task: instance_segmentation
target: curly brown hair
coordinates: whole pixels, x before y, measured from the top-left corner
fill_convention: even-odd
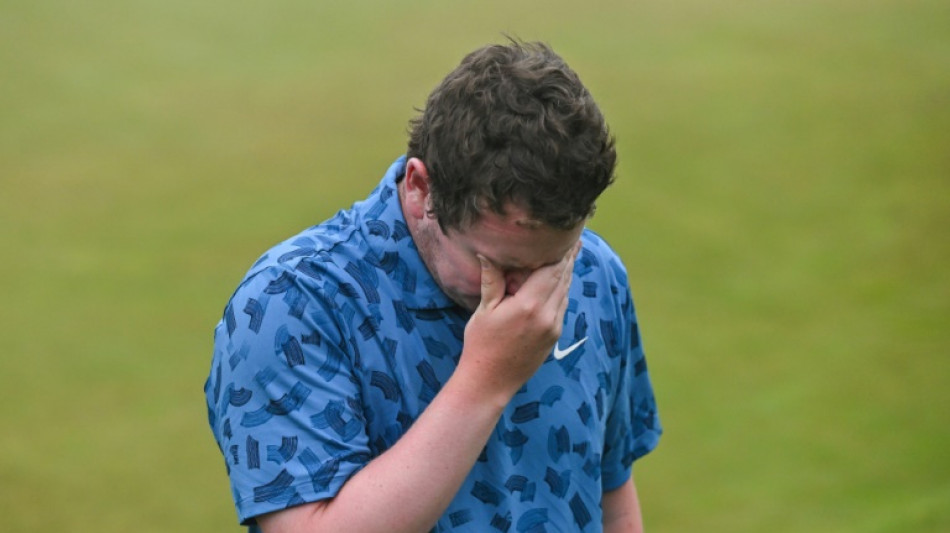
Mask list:
[[[444,231],[476,222],[485,207],[503,215],[505,204],[512,202],[527,209],[533,218],[559,229],[572,229],[593,214],[596,199],[613,180],[616,157],[614,142],[599,108],[574,71],[547,44],[512,41],[506,45],[488,45],[469,54],[432,92],[421,115],[411,121],[408,155],[424,161],[430,178],[431,210]]]

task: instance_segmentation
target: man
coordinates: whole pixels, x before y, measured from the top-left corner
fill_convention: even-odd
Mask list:
[[[574,72],[544,44],[509,43],[475,50],[433,91],[421,116],[413,122],[408,154],[396,160],[369,198],[275,247],[257,261],[233,295],[216,330],[212,372],[205,386],[211,426],[225,458],[240,521],[265,532],[340,531],[641,531],[642,521],[630,464],[656,446],[660,429],[624,268],[602,239],[583,227],[599,195],[613,179],[616,151],[600,111]]]

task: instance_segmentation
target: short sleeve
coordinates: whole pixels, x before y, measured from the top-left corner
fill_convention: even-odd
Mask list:
[[[602,484],[605,491],[616,489],[630,478],[633,462],[653,450],[657,444],[662,431],[659,419],[653,390],[641,341],[640,331],[629,288],[625,288],[621,305],[622,315],[624,352],[621,361],[616,393],[608,416],[602,469],[603,473]]]
[[[335,496],[347,479],[369,461],[369,448],[361,406],[360,391],[347,345],[349,336],[331,297],[326,296],[326,282],[290,269],[270,267],[253,275],[235,291],[215,332],[215,345],[211,373],[205,388],[212,430],[225,458],[240,522],[252,524],[254,516]]]

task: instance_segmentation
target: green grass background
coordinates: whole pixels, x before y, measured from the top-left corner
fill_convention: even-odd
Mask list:
[[[619,180],[603,199],[592,226],[611,240],[629,267],[665,429],[661,446],[634,468],[649,530],[664,532],[852,531],[856,532],[950,531],[950,242],[950,4],[942,0],[781,0],[546,2],[399,2],[59,0],[3,0],[0,4],[0,409],[0,512],[6,531],[238,531],[222,460],[208,431],[202,389],[211,354],[211,333],[228,296],[251,261],[266,247],[365,195],[405,145],[406,123],[434,85],[468,51],[505,33],[548,41],[575,67],[600,103],[619,142]]]

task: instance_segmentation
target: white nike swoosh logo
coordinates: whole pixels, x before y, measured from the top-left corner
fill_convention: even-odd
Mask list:
[[[555,345],[553,355],[555,359],[560,360],[567,356],[584,343],[589,337],[584,337],[584,338],[576,342],[565,349],[561,349],[559,346]]]

